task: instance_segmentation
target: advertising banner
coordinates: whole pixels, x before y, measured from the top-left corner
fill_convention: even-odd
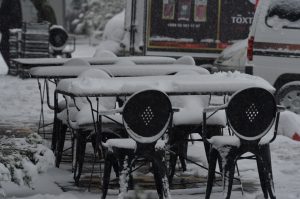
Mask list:
[[[153,51],[182,52],[218,53],[223,49],[237,40],[246,39],[249,32],[249,28],[253,19],[255,8],[255,0],[148,0],[147,5],[147,18],[146,39],[146,53]]]

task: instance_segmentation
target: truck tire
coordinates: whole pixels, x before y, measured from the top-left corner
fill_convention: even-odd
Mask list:
[[[276,97],[278,103],[284,106],[285,106],[286,109],[296,113],[296,114],[300,114],[300,81],[292,81],[294,82],[290,82],[282,86],[278,91]]]

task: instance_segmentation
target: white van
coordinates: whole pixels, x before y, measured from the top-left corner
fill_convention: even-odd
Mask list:
[[[277,97],[278,101],[289,109],[297,113],[300,113],[300,0],[260,0],[258,4],[248,38],[247,43],[243,42],[228,49],[214,62],[220,70],[231,70],[235,69],[254,74],[255,75],[260,76],[270,82],[277,90]]]

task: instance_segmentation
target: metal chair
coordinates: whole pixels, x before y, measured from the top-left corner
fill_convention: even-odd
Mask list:
[[[256,158],[261,186],[264,196],[267,199],[269,194],[270,198],[275,198],[271,164],[271,160],[269,144],[276,138],[277,130],[281,107],[277,106],[273,95],[268,91],[264,89],[255,87],[242,90],[233,95],[227,104],[217,107],[209,107],[204,110],[203,115],[203,138],[207,143],[211,144],[209,155],[209,169],[206,192],[206,199],[210,198],[212,187],[214,182],[216,162],[219,156],[221,157],[222,163],[223,187],[225,191],[227,189],[226,198],[230,198],[233,182],[236,162],[241,156],[247,152],[250,152],[254,154]],[[225,109],[229,128],[235,134],[232,136],[214,136],[208,139],[209,132],[207,130],[206,125],[207,119],[206,114],[209,112],[213,112],[221,109]],[[225,189],[226,185],[229,188]]]
[[[134,165],[138,159],[143,158],[152,162],[155,182],[159,198],[170,198],[166,168],[163,157],[164,155],[164,141],[159,140],[169,128],[172,122],[172,109],[170,100],[166,94],[157,90],[145,90],[134,94],[127,100],[122,108],[118,110],[112,111],[112,113],[121,112],[123,119],[123,124],[130,138],[124,139],[109,139],[102,145],[108,148],[106,155],[105,161],[103,181],[102,192],[102,199],[106,198],[110,177],[113,160],[117,159],[119,163],[120,178],[119,176],[120,189],[119,198],[123,198],[125,193],[127,192],[128,185],[127,178],[131,172]],[[102,112],[101,115],[109,114],[109,112]]]
[[[61,56],[64,57],[70,58],[73,56],[71,55],[75,50],[76,43],[75,41],[75,37],[70,38],[68,34],[65,29],[61,26],[56,25],[52,25],[50,28],[49,33],[49,40],[51,53],[53,57]],[[67,46],[70,46],[69,42],[71,42],[72,48],[67,48]]]
[[[72,154],[74,155],[73,159],[74,173],[74,179],[76,184],[78,184],[82,173],[85,156],[86,146],[87,142],[91,140],[94,150],[95,154],[101,157],[99,146],[96,142],[95,125],[94,127],[95,120],[94,115],[91,111],[91,107],[96,107],[99,109],[103,110],[115,108],[116,102],[116,97],[105,97],[94,99],[87,99],[78,97],[71,99],[65,95],[65,105],[64,109],[57,113],[57,120],[55,129],[54,136],[56,136],[55,144],[56,163],[56,167],[59,167],[62,157],[64,150],[66,132],[68,128],[72,130]],[[77,78],[111,78],[107,73],[101,70],[93,69],[86,71]],[[118,135],[112,132],[114,130],[119,130],[118,124],[114,126],[108,127],[102,132],[109,135],[111,134]]]

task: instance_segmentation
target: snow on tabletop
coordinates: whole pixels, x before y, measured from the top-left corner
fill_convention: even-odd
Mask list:
[[[251,87],[261,87],[273,92],[276,90],[266,81],[260,77],[244,74],[237,72],[232,73],[230,72],[226,73],[222,72],[223,73],[217,73],[210,75],[191,75],[169,76],[158,76],[136,77],[122,77],[105,80],[88,78],[84,79],[70,79],[62,80],[58,85],[57,90],[75,94],[76,96],[93,95],[99,93],[103,94],[120,93],[134,93],[134,92],[146,89],[158,89],[168,93],[173,92],[232,92]]]
[[[196,71],[201,74],[208,74],[208,71],[205,69],[200,67],[189,65],[172,65],[174,64],[166,65],[168,64],[162,65],[121,65],[95,65],[87,67],[88,66],[63,66],[65,67],[57,66],[39,67],[31,68],[29,72],[34,77],[75,77],[79,75],[83,72],[89,69],[100,69],[105,71],[113,76],[143,76],[160,75],[164,75],[174,73],[185,70],[192,70]]]

